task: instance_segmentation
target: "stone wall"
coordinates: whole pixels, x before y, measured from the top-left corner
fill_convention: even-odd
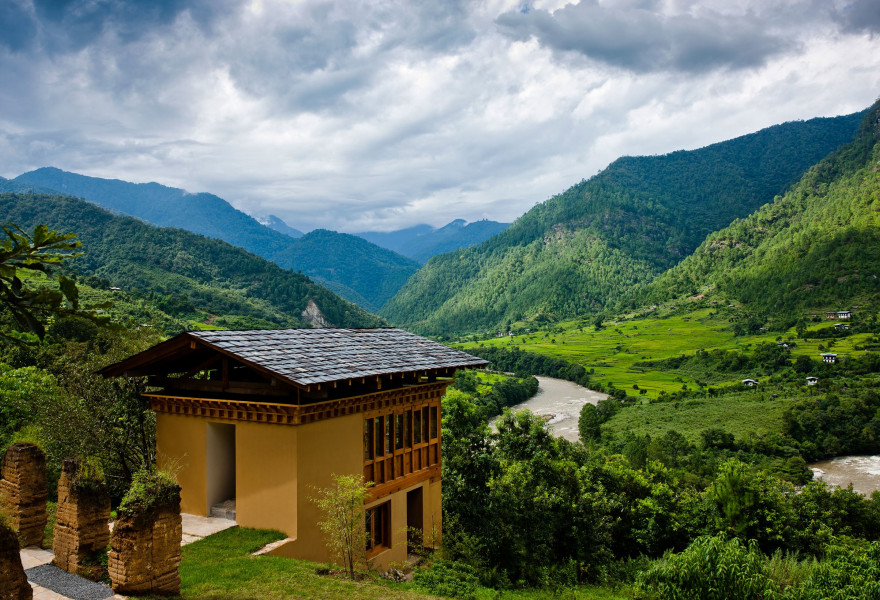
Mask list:
[[[19,552],[19,543],[14,531],[0,522],[0,600],[32,600],[33,596],[32,588],[28,582],[23,568]]]
[[[41,545],[47,521],[46,502],[48,495],[45,454],[36,445],[23,443],[11,445],[4,454],[0,466],[0,508],[7,516],[11,527],[17,531],[23,546]]]
[[[177,505],[155,509],[136,517],[120,516],[115,523],[108,560],[108,569],[114,592],[127,595],[144,594],[177,595],[180,591],[179,567],[181,554],[182,523],[178,498]]]
[[[97,558],[108,546],[110,538],[109,522],[111,505],[109,495],[103,483],[96,481],[83,481],[78,476],[80,468],[79,460],[68,459],[64,461],[58,488],[58,498],[56,522],[54,533],[53,551],[55,556],[54,563],[61,569],[96,580],[101,578],[104,573],[103,567],[98,566]]]

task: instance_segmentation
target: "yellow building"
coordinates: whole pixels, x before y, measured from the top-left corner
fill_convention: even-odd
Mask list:
[[[273,554],[317,561],[328,561],[328,552],[317,524],[320,516],[311,498],[317,489],[331,486],[331,475],[360,473],[375,484],[366,505],[366,525],[371,532],[367,555],[379,566],[407,559],[407,531],[422,529],[427,540],[441,532],[441,450],[440,401],[456,369],[482,367],[486,361],[398,329],[297,329],[291,330],[221,331],[187,332],[101,371],[104,376],[147,376],[154,391],[146,394],[157,417],[157,454],[160,465],[177,470],[183,512],[206,516],[219,506],[242,526],[283,530],[290,539]]]

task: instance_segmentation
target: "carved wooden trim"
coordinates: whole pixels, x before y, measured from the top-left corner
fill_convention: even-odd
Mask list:
[[[402,405],[418,403],[441,397],[452,381],[444,381],[400,388],[358,396],[300,405],[250,401],[197,398],[151,393],[143,394],[149,400],[151,409],[160,413],[216,419],[287,425],[299,425],[347,415],[383,410]]]

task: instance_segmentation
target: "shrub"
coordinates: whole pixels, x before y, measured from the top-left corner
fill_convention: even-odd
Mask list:
[[[754,542],[750,542],[747,546],[737,538],[729,539],[723,535],[697,538],[686,550],[678,554],[667,554],[665,558],[639,578],[639,588],[656,591],[659,596],[667,600],[755,600],[774,595],[777,591],[777,585],[768,577],[765,559]]]
[[[479,586],[479,580],[475,569],[469,565],[460,562],[443,560],[438,560],[428,569],[417,570],[414,576],[414,582],[416,586],[434,595],[472,600],[476,598],[476,593]]]
[[[171,474],[154,468],[146,468],[137,472],[134,477],[130,488],[123,498],[117,510],[118,514],[131,517],[142,515],[152,510],[157,510],[161,508],[174,506],[180,503],[180,488]]]

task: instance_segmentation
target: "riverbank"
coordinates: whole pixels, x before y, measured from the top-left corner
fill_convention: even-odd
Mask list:
[[[821,479],[834,486],[845,487],[852,483],[854,490],[866,496],[870,496],[873,491],[880,491],[880,455],[873,456],[843,456],[818,462],[809,466],[813,470],[815,479]]]
[[[528,409],[537,415],[547,418],[550,430],[555,436],[564,438],[573,442],[578,441],[578,420],[581,408],[588,403],[595,405],[601,400],[607,398],[607,394],[594,391],[569,381],[548,377],[538,376],[539,387],[537,394],[525,402],[512,406],[510,410]],[[496,418],[490,421],[490,425],[494,426]]]

